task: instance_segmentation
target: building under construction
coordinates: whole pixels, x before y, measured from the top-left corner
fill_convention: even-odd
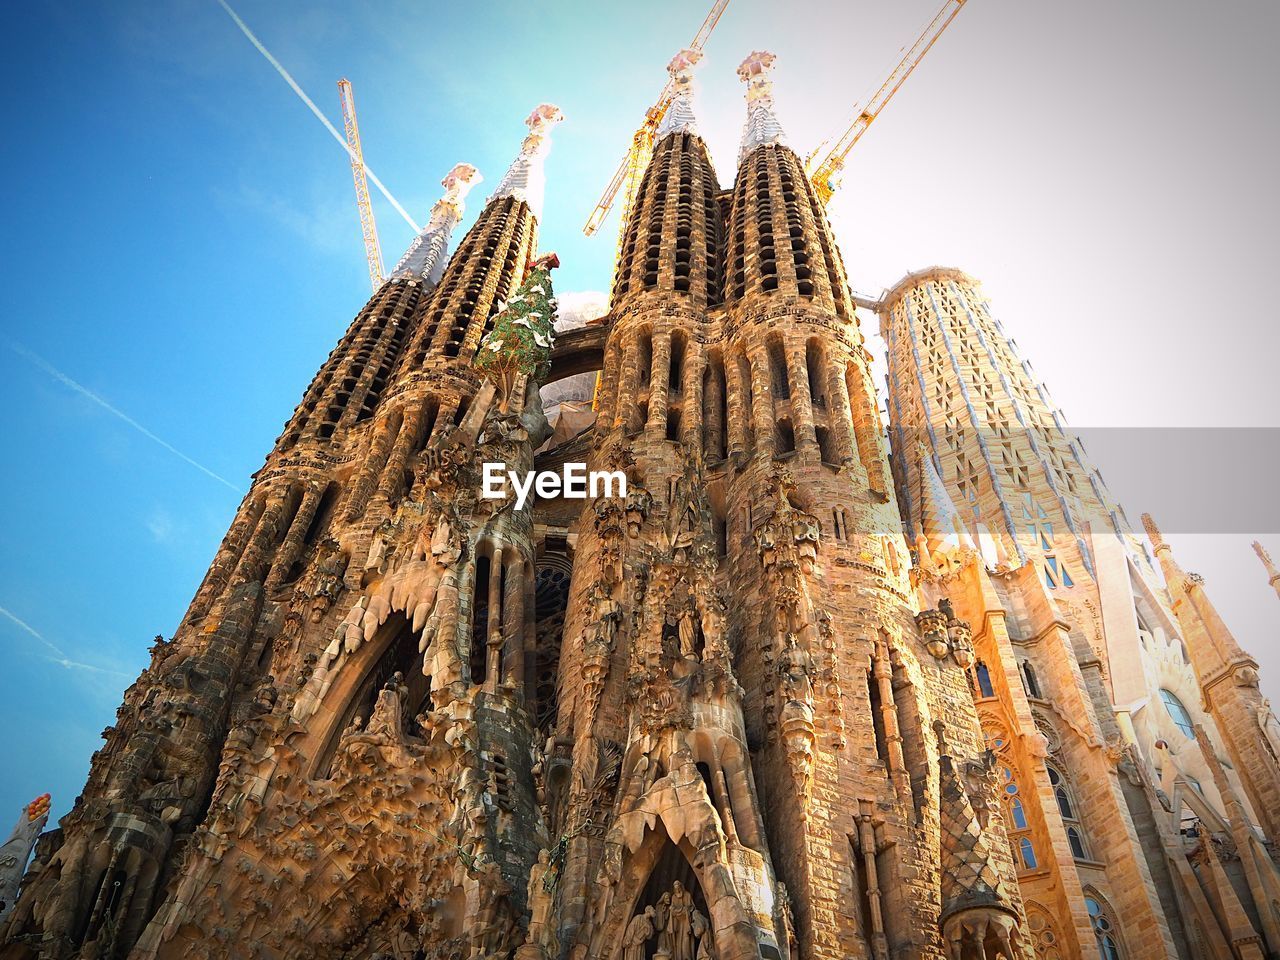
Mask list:
[[[752,53],[741,65],[747,112],[733,183],[721,185],[697,126],[692,49],[676,58],[630,191],[607,316],[556,336],[551,256],[538,253],[544,163],[559,110],[539,105],[516,158],[451,257],[446,248],[477,170],[455,167],[426,226],[321,367],[258,473],[181,624],[128,691],[74,809],[44,838],[0,934],[0,958],[337,958],[575,960],[983,960],[1280,957],[1280,884],[1272,844],[1280,835],[1280,726],[1259,691],[1256,665],[1226,630],[1196,576],[1182,571],[1152,525],[1149,557],[970,276],[942,267],[910,274],[877,304],[890,358],[886,434],[855,304],[824,206],[843,158],[809,167],[789,145],[770,93],[771,53]],[[485,463],[522,475],[573,463],[626,478],[626,486],[587,497],[481,495]],[[557,432],[543,411],[543,391],[574,376],[598,373],[593,421]]]

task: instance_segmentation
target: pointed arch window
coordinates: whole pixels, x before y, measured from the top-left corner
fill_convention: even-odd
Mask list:
[[[1015,868],[1020,872],[1038,869],[1039,864],[1033,841],[1030,835],[1030,826],[1020,794],[1019,784],[1011,767],[1004,765],[1001,769],[1001,776],[1004,784],[1005,816],[1011,850],[1014,854]]]
[[[1168,714],[1178,728],[1187,738],[1195,739],[1195,733],[1193,720],[1181,700],[1170,690],[1161,688],[1159,692],[1162,701]]]
[[[1013,797],[1010,802],[1010,819],[1014,830],[1022,830],[1028,828],[1028,823],[1023,805],[1020,799]]]
[[[1090,892],[1086,895],[1085,903],[1094,933],[1098,957],[1102,960],[1123,960],[1124,954],[1121,949],[1116,925],[1108,905],[1097,895]]]
[[[1038,862],[1034,850],[1033,843],[1029,837],[1022,837],[1018,842],[1019,854],[1024,868],[1028,870],[1036,869]]]
[[[1057,807],[1066,831],[1068,843],[1073,857],[1078,860],[1086,860],[1090,859],[1083,828],[1078,817],[1078,808],[1072,793],[1070,785],[1062,773],[1053,764],[1046,764],[1046,769]]]

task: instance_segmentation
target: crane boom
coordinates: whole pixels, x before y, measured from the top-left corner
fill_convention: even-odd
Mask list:
[[[625,201],[621,234],[625,233],[625,219],[630,208],[641,176],[651,157],[655,133],[673,99],[675,87],[673,81],[668,80],[656,102],[646,112],[645,119],[634,135],[631,146],[612,176],[583,229],[584,235],[593,236],[610,212],[619,194],[623,192]],[[728,4],[730,0],[716,0],[687,49],[701,50]]]
[[[809,175],[819,199],[825,206],[839,186],[839,177],[847,157],[854,146],[959,12],[967,0],[946,0],[939,11],[875,93],[856,114],[821,160],[814,161],[831,140],[824,141],[808,158]]]
[[[351,84],[344,78],[338,81],[346,137],[349,150],[357,203],[366,256],[372,288],[376,292],[384,283],[385,271],[374,216],[369,195]]]

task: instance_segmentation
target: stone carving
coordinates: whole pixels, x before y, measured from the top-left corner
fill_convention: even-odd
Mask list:
[[[500,868],[495,861],[489,860],[477,866],[476,877],[480,899],[476,915],[471,957],[477,960],[506,956],[512,946],[511,942],[515,931],[515,916],[510,900],[512,888],[502,875]]]
[[[623,960],[646,960],[646,946],[655,933],[655,912],[653,907],[649,906],[632,918],[626,929],[623,939]]]

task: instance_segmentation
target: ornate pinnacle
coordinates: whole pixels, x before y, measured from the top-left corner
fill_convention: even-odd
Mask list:
[[[534,109],[524,122],[530,131],[522,143],[520,152],[502,179],[490,200],[507,197],[523,200],[528,204],[535,217],[540,217],[545,183],[542,163],[550,147],[550,131],[564,119],[562,112],[555,104],[543,103]]]
[[[420,278],[433,283],[438,282],[446,264],[449,237],[463,215],[465,198],[472,187],[483,179],[476,167],[467,163],[458,163],[447,173],[441,183],[446,193],[433,207],[427,224],[415,239],[390,275],[391,279]]]
[[[1144,513],[1141,517],[1144,528],[1153,546],[1154,550],[1158,553],[1162,550],[1169,550],[1168,546],[1150,514]]]
[[[1277,569],[1268,551],[1259,542],[1253,541],[1252,547],[1267,571],[1269,583],[1280,590],[1280,570]]]
[[[772,93],[772,83],[769,77],[776,56],[768,51],[754,51],[737,67],[737,76],[747,84],[747,120],[743,130],[738,159],[739,165],[752,151],[761,146],[785,143],[785,134],[775,114]]]
[[[656,138],[660,139],[672,133],[681,132],[697,134],[697,122],[692,108],[693,92],[693,67],[703,58],[700,50],[683,49],[668,63],[667,70],[671,78],[672,99],[656,132]]]

